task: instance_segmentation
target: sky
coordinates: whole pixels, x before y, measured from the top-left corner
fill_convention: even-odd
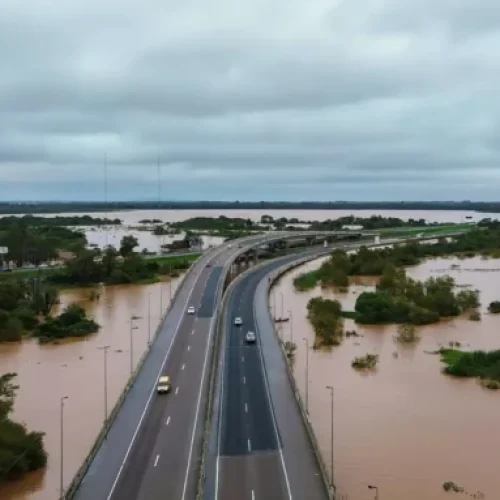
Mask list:
[[[500,4],[499,0],[147,0],[0,0],[0,200],[149,200],[157,198],[158,158],[160,163],[160,195],[163,200],[359,200],[499,200],[500,190]]]

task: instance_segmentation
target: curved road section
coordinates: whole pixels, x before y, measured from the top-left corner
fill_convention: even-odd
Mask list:
[[[230,290],[224,316],[224,333],[217,398],[218,402],[213,421],[217,423],[217,444],[212,436],[212,446],[217,448],[216,459],[208,462],[208,476],[216,476],[213,482],[209,479],[206,485],[206,497],[218,500],[300,500],[326,500],[328,495],[317,461],[299,411],[293,390],[288,379],[284,358],[276,337],[267,304],[267,276],[276,269],[300,258],[296,255],[273,261],[245,274]],[[249,331],[256,332],[256,343],[245,342],[245,334]],[[241,317],[243,323],[240,327],[234,324],[235,317]]]

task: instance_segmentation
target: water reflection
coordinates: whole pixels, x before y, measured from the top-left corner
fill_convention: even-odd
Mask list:
[[[181,278],[172,281],[143,286],[137,285],[123,285],[98,288],[100,299],[94,302],[89,300],[90,288],[63,291],[60,309],[72,302],[80,303],[101,326],[100,332],[84,340],[67,341],[60,344],[39,345],[36,340],[25,341],[20,344],[0,345],[0,363],[2,373],[12,371],[18,373],[17,382],[20,388],[15,407],[14,417],[32,429],[46,432],[45,442],[49,457],[46,473],[37,473],[0,489],[0,499],[5,500],[54,500],[59,495],[59,401],[62,396],[70,396],[65,403],[65,486],[69,483],[90,449],[101,427],[104,415],[104,382],[103,353],[98,348],[109,344],[107,364],[108,368],[108,407],[110,412],[130,374],[130,315],[139,317],[134,322],[133,339],[134,367],[147,347],[149,331],[153,335],[162,313],[168,305],[170,292],[174,293]],[[151,312],[150,323],[147,316],[149,306]]]
[[[500,478],[496,469],[500,435],[497,431],[500,399],[498,392],[483,390],[476,381],[452,379],[441,374],[439,357],[424,353],[452,341],[460,341],[466,349],[494,349],[500,346],[499,330],[500,317],[487,314],[488,303],[499,298],[500,261],[476,259],[446,259],[431,260],[408,271],[409,276],[420,279],[447,273],[454,277],[459,284],[470,285],[481,290],[482,322],[474,322],[460,318],[420,328],[421,341],[412,348],[394,343],[395,326],[360,327],[351,320],[345,322],[346,329],[354,329],[363,336],[346,339],[341,346],[330,351],[309,351],[309,405],[311,418],[324,456],[330,467],[330,395],[325,386],[331,384],[335,387],[335,432],[334,461],[338,491],[349,494],[349,499],[366,500],[373,498],[373,492],[367,489],[368,484],[378,485],[383,500],[448,500],[452,494],[443,492],[442,482],[454,481],[470,492],[482,491],[487,499],[499,498]],[[319,265],[315,261],[282,278],[276,289],[277,297],[283,292],[285,308],[294,311],[293,330],[297,349],[294,371],[302,396],[305,388],[305,344],[300,339],[306,336],[312,346],[314,335],[306,316],[306,306],[309,298],[320,295],[340,300],[346,309],[352,309],[358,294],[368,288],[357,285],[350,287],[349,293],[341,294],[319,289],[302,293],[295,292],[292,283],[294,276]],[[362,376],[351,368],[351,359],[370,352],[380,355],[379,365],[375,373]],[[283,325],[283,334],[288,341],[291,326]]]

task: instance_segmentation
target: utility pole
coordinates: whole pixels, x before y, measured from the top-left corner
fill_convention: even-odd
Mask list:
[[[107,161],[107,153],[105,153],[104,158],[104,184],[105,206],[105,241],[105,249],[108,245],[108,230],[107,223],[106,219],[108,218],[108,185],[107,166],[108,168]]]
[[[305,342],[306,346],[306,358],[305,379],[305,399],[306,413],[309,414],[308,407],[308,398],[309,376],[308,377],[309,370],[309,342],[307,338],[302,338]]]
[[[97,349],[102,350],[104,354],[104,426],[106,426],[108,417],[108,393],[107,370],[107,351],[110,347],[111,346],[107,345],[102,347],[98,347]]]
[[[68,399],[68,396],[64,396],[60,398],[60,499],[64,500],[65,495],[64,494],[64,401]]]
[[[290,320],[290,343],[292,346],[293,342],[293,318],[292,313],[289,309],[288,311]]]
[[[334,475],[334,390],[333,386],[325,386],[330,391],[331,401],[331,437],[330,435],[331,441],[330,448],[331,456],[331,485],[332,491],[335,492]]]

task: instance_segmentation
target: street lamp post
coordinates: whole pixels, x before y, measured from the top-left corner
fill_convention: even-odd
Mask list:
[[[331,441],[330,445],[331,449],[330,451],[331,453],[330,460],[331,458],[331,472],[330,470],[331,478],[331,485],[332,491],[335,491],[334,478],[334,390],[333,386],[325,386],[330,391],[331,401],[331,431],[330,435]]]
[[[171,264],[169,267],[169,304],[171,307],[172,297],[172,278],[171,273],[172,275]]]
[[[150,346],[151,342],[151,292],[149,292],[148,295],[148,346]]]
[[[164,283],[160,282],[160,319],[163,315],[163,284]]]
[[[134,361],[133,342],[133,330],[137,329],[137,327],[134,327],[133,324],[135,317],[132,315],[130,319],[130,372],[132,376],[134,369]]]
[[[293,343],[293,318],[292,313],[289,309],[288,311],[290,320],[290,345],[294,344]]]
[[[309,414],[308,409],[308,396],[309,378],[308,373],[309,369],[308,364],[309,366],[308,356],[309,358],[309,342],[307,338],[302,338],[305,342],[306,346],[306,359],[305,380],[305,401],[306,413]]]
[[[377,486],[373,485],[368,485],[368,489],[375,490],[375,499],[373,500],[379,500],[379,491]]]
[[[60,398],[60,499],[64,500],[64,401],[68,399],[68,396],[64,396]]]
[[[283,320],[284,316],[284,297],[282,291],[281,293],[281,317]]]
[[[102,347],[98,347],[97,349],[102,350],[104,354],[104,416],[104,424],[105,426],[107,421],[108,415],[108,394],[107,371],[107,351],[110,347],[111,346],[107,345]]]

